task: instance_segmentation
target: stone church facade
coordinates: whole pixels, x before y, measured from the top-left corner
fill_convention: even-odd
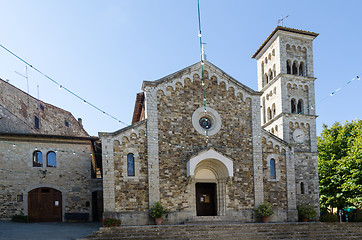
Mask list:
[[[124,224],[150,224],[151,220],[148,214],[149,207],[159,200],[169,211],[168,223],[178,223],[212,216],[217,219],[250,222],[256,221],[254,208],[264,201],[272,204],[275,213],[271,218],[272,222],[297,221],[297,206],[303,203],[309,203],[319,208],[315,104],[312,42],[318,34],[310,32],[278,26],[263,43],[252,57],[257,60],[258,72],[258,91],[250,89],[209,62],[197,63],[156,81],[144,81],[142,87],[142,91],[137,97],[132,125],[112,133],[99,133],[102,142],[103,166],[104,216],[110,216],[122,219]]]

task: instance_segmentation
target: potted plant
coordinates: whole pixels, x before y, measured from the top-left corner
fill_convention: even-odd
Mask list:
[[[104,218],[102,221],[102,226],[105,227],[114,227],[119,226],[121,225],[121,221],[122,220],[113,218],[107,217],[109,218]]]
[[[317,212],[311,205],[307,204],[302,204],[297,207],[298,212],[298,216],[303,222],[307,222],[309,218],[310,219],[313,218],[317,216]]]
[[[150,208],[150,212],[149,212],[151,217],[154,218],[157,225],[161,225],[163,220],[162,216],[165,215],[166,219],[168,216],[168,210],[163,207],[159,201],[157,202],[156,202],[154,206]]]
[[[261,204],[255,209],[256,215],[257,217],[261,217],[263,223],[267,223],[270,215],[271,216],[274,213],[270,203],[266,202],[265,202]]]

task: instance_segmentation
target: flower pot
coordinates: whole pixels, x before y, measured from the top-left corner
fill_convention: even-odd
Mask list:
[[[269,219],[269,216],[263,216],[261,217],[262,219],[263,224],[264,223],[268,223]]]
[[[163,218],[155,218],[155,221],[156,225],[162,225]]]

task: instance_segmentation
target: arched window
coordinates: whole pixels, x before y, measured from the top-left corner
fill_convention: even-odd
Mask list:
[[[276,108],[275,103],[273,103],[272,108],[272,117],[274,118],[276,115]]]
[[[295,99],[291,99],[291,113],[296,113],[296,103]]]
[[[129,153],[127,156],[127,172],[128,176],[135,176],[135,170],[134,155],[133,153]]]
[[[275,164],[275,159],[271,158],[273,159],[270,159],[270,176],[272,179],[276,179],[276,175]]]
[[[265,72],[264,67],[264,62],[262,62],[261,66],[262,76],[264,76],[264,70]],[[262,87],[266,86],[265,85],[265,79],[263,79],[262,82]]]
[[[305,194],[305,187],[304,182],[301,182],[300,185],[300,192],[301,194]]]
[[[263,101],[262,105],[263,111],[263,124],[267,123],[266,122],[266,116],[265,101],[265,97],[263,97]]]
[[[267,74],[265,74],[265,83],[268,84],[269,83],[269,79]]]
[[[299,66],[299,76],[304,76],[304,64],[302,61]]]
[[[33,167],[42,167],[43,165],[42,153],[40,151],[36,151],[34,152],[33,153]]]
[[[303,112],[303,101],[301,98],[298,102],[297,107],[297,112],[298,114],[302,114]]]
[[[273,68],[273,75],[275,79],[276,76],[276,65],[274,63]]]
[[[291,74],[291,64],[290,60],[287,60],[287,74]]]
[[[268,113],[268,120],[271,120],[272,118],[272,112],[270,108],[270,106],[267,111]]]
[[[271,81],[273,78],[273,71],[272,73],[271,69],[269,69],[269,80]]]
[[[56,153],[52,151],[51,151],[47,153],[47,167],[56,167]]]
[[[298,74],[297,70],[298,72],[297,63],[295,60],[293,63],[292,69],[292,73],[293,75],[297,75]]]

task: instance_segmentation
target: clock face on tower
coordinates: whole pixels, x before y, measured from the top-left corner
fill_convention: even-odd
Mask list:
[[[296,129],[294,130],[292,135],[295,142],[299,143],[303,143],[305,140],[305,134],[303,130],[301,129]]]

